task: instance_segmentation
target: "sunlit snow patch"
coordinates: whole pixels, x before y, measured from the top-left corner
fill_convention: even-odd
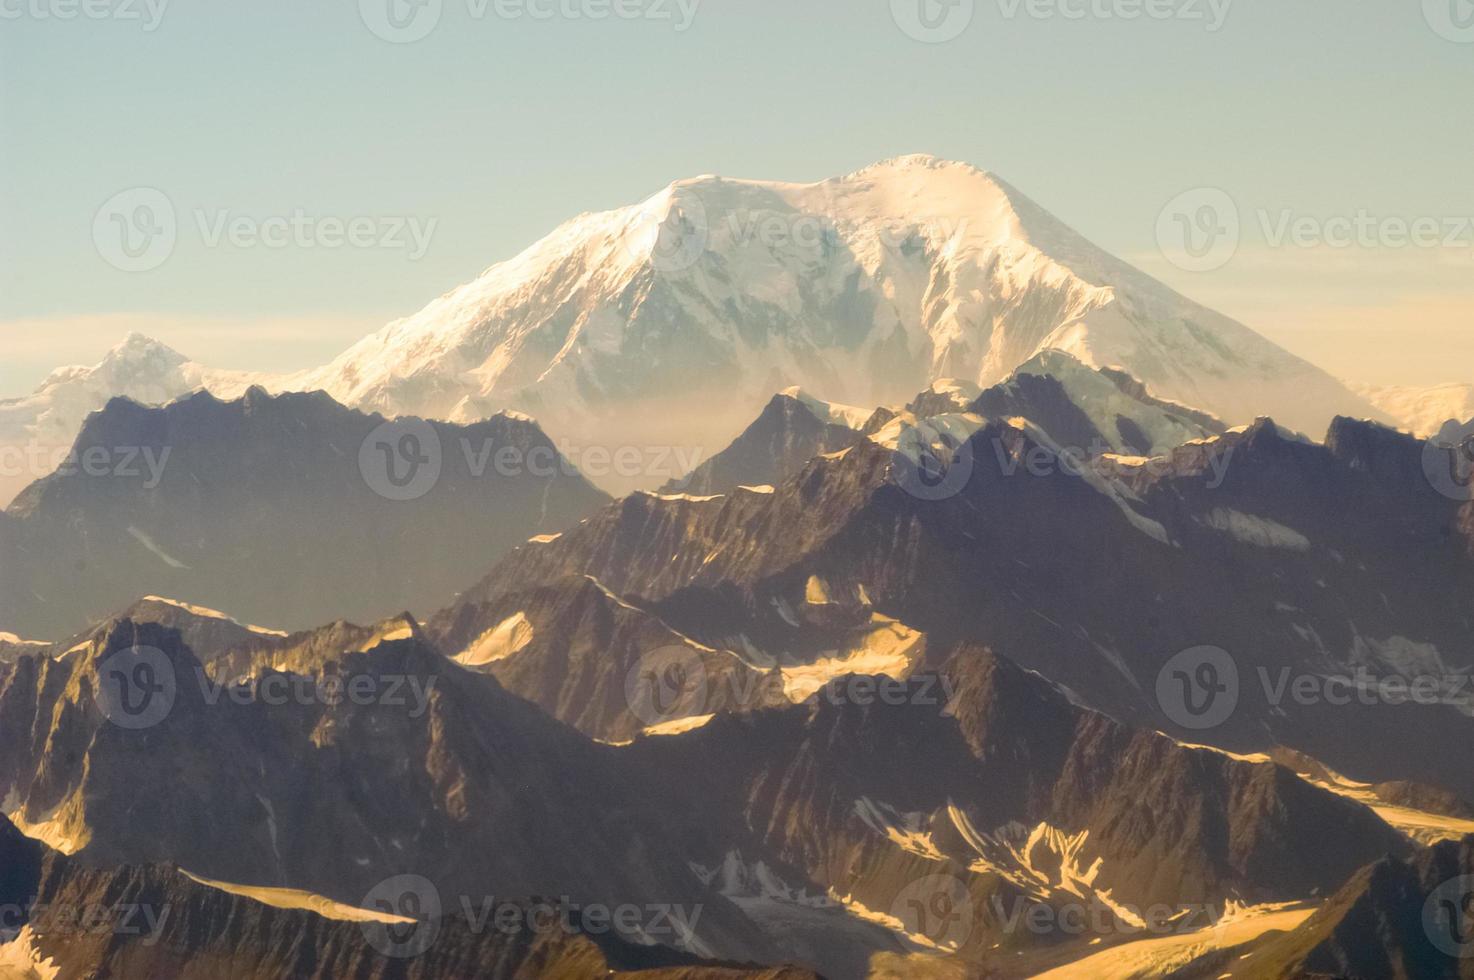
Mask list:
[[[53,961],[43,957],[36,946],[36,938],[28,924],[23,927],[11,942],[0,945],[0,978],[7,980],[57,980],[60,971]]]
[[[935,844],[927,827],[927,815],[920,813],[903,813],[885,803],[874,801],[867,797],[862,797],[854,803],[854,812],[870,829],[908,852],[932,861],[943,862],[947,860]]]
[[[781,668],[785,696],[796,703],[805,701],[834,680],[850,675],[869,676],[886,676],[900,681],[908,678],[924,655],[926,634],[910,629],[897,621],[877,615],[872,616],[872,627],[855,646],[837,651],[832,655],[809,664]]]
[[[507,659],[527,647],[534,640],[534,629],[524,612],[518,612],[485,632],[453,660],[465,667],[482,667]]]
[[[5,815],[20,833],[65,855],[72,855],[85,848],[90,841],[90,831],[84,825],[79,829],[69,826],[69,822],[62,813],[63,805],[58,805],[35,821],[25,820],[23,808],[13,789],[3,806]]]
[[[386,924],[411,924],[417,920],[347,905],[309,892],[292,889],[249,886],[225,883],[205,878],[183,870],[185,876],[206,887],[247,898],[278,909],[308,911],[331,920],[345,922],[376,922]]]
[[[224,621],[243,628],[251,632],[266,636],[285,637],[290,635],[284,631],[251,625],[242,623],[227,614],[220,611],[160,596],[151,595],[145,597],[142,601],[170,606],[190,613],[198,617]]]
[[[1386,802],[1377,797],[1371,784],[1354,781],[1326,768],[1326,778],[1307,773],[1299,773],[1302,779],[1324,789],[1362,804],[1371,809],[1389,825],[1416,843],[1428,846],[1447,840],[1459,840],[1474,833],[1474,821],[1415,809]]]
[[[715,714],[706,714],[675,719],[645,728],[643,733],[648,736],[672,736],[681,734],[704,727],[714,719]]]
[[[1315,908],[1303,906],[1268,905],[1256,907],[1235,907],[1215,924],[1193,932],[1139,940],[1108,949],[1067,965],[1038,975],[1037,980],[1099,980],[1103,978],[1147,978],[1177,975],[1191,965],[1210,956],[1250,943],[1271,932],[1288,932],[1297,928],[1315,913]],[[1217,976],[1222,971],[1215,967],[1202,975]]]

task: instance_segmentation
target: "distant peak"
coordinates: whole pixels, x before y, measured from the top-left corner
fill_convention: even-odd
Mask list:
[[[136,331],[130,331],[119,344],[110,350],[104,359],[104,363],[121,361],[132,362],[148,358],[162,358],[178,363],[184,363],[187,359],[181,354],[159,341]]]
[[[118,352],[140,350],[170,350],[165,344],[137,331],[129,331],[121,342],[113,350]]]
[[[798,386],[793,386],[780,392],[779,396],[796,401],[822,422],[858,430],[862,429],[872,414],[873,410],[831,402],[816,397]]]
[[[262,411],[275,404],[277,400],[263,386],[253,384],[247,388],[240,398],[239,402],[247,413]]]

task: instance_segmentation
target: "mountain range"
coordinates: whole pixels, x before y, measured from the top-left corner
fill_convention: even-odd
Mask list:
[[[1474,722],[1457,690],[1418,705],[1268,703],[1252,692],[1260,667],[1326,677],[1365,667],[1381,678],[1463,670],[1440,653],[1468,634],[1456,596],[1467,591],[1474,545],[1470,506],[1437,493],[1423,474],[1424,444],[1373,423],[1339,420],[1321,445],[1262,421],[1240,430],[1149,395],[1132,378],[1050,354],[986,391],[936,384],[901,408],[867,413],[786,392],[720,457],[736,486],[711,494],[641,492],[598,507],[577,526],[522,543],[426,623],[405,615],[359,627],[341,621],[292,633],[244,625],[206,607],[155,596],[47,649],[12,641],[0,677],[5,815],[29,835],[98,867],[172,865],[236,898],[286,894],[350,916],[384,879],[417,874],[439,895],[565,896],[579,906],[659,903],[702,910],[702,926],[676,952],[710,962],[800,964],[831,977],[911,975],[962,964],[1019,978],[1112,956],[1140,965],[1143,908],[1170,907],[1201,969],[1293,935],[1275,962],[1290,977],[1312,956],[1398,956],[1409,942],[1323,953],[1323,917],[1357,898],[1358,869],[1424,860],[1425,848],[1474,832],[1467,767],[1427,745],[1464,745]],[[1160,695],[1159,678],[1174,650],[1219,642],[1244,678],[1238,711],[1215,728],[1194,728]],[[176,684],[168,716],[139,732],[114,723],[105,697],[114,657],[143,648]],[[269,696],[355,682],[407,692],[396,704]],[[349,413],[324,397],[246,395],[259,411]],[[1083,903],[1107,917],[1087,938],[1057,926]],[[664,684],[677,668],[675,697],[635,697],[647,675]],[[912,906],[968,910],[942,930]],[[1408,895],[1393,893],[1389,915],[1408,915]],[[1231,924],[1208,928],[1187,918],[1200,912]],[[1065,441],[1085,444],[1070,471]],[[246,967],[265,954],[243,939]],[[1020,911],[1048,926],[1019,929]]]
[[[559,896],[578,909],[659,906],[690,931],[645,922],[618,941],[671,948],[702,959],[749,963],[806,962],[832,977],[863,976],[872,957],[929,955],[985,963],[1001,955],[1035,964],[1089,949],[1067,929],[1018,929],[1017,910],[1061,910],[1083,899],[1120,919],[1117,940],[1140,936],[1139,911],[1163,903],[1176,910],[1312,901],[1387,854],[1411,860],[1417,845],[1372,809],[1267,760],[1242,759],[1125,726],[1073,703],[1058,686],[980,649],[960,650],[937,675],[913,674],[894,703],[830,698],[736,710],[680,735],[646,735],[616,746],[588,739],[431,647],[415,624],[352,649],[298,645],[295,669],[276,670],[283,649],[267,653],[217,691],[178,628],[116,618],[63,656],[26,658],[0,668],[0,723],[8,747],[0,777],[8,819],[29,836],[91,868],[183,867],[191,881],[239,896],[363,917],[385,881],[407,879],[448,918],[487,895],[520,901]],[[106,692],[116,663],[141,648],[168,683],[166,710],[126,725]],[[968,915],[948,935],[908,911],[908,896],[953,886]],[[268,958],[250,937],[199,927],[186,933],[190,957]],[[221,902],[167,872],[137,872],[127,896],[163,892],[172,902]],[[329,677],[351,690],[373,685],[382,697],[333,699],[322,693]],[[231,908],[252,923],[267,912],[237,902]],[[319,923],[293,946],[326,941]],[[278,701],[272,690],[318,692]],[[436,957],[460,949],[437,938]],[[427,972],[444,966],[408,957]]]
[[[1096,249],[1000,179],[964,165],[910,156],[816,185],[689,179],[632,208],[576,218],[530,249],[315,370],[288,377],[213,371],[135,335],[94,368],[59,370],[33,397],[0,403],[0,443],[35,450],[33,476],[0,519],[0,980],[173,976],[718,980],[1124,978],[1474,978],[1474,778],[1465,756],[1474,728],[1474,442],[1458,385],[1430,393],[1355,389]]]
[[[62,469],[32,484],[0,516],[0,622],[26,638],[60,639],[146,595],[159,595],[231,613],[269,628],[300,629],[336,619],[376,619],[407,609],[433,609],[445,604],[496,557],[535,534],[562,531],[610,499],[583,478],[531,419],[504,414],[470,425],[386,419],[343,408],[323,393],[271,395],[256,386],[228,403],[203,390],[164,407],[146,407],[120,397],[89,417]]]
[[[1467,386],[1393,390],[1346,385],[1236,322],[1191,301],[1090,243],[1005,181],[968,165],[918,154],[810,185],[704,177],[678,181],[638,205],[574,218],[519,254],[357,344],[319,369],[274,376],[209,368],[136,334],[95,366],[60,368],[31,396],[0,401],[0,448],[26,465],[6,468],[0,499],[12,496],[64,456],[86,416],[117,395],[156,405],[202,388],[230,400],[257,383],[272,391],[326,391],[344,405],[367,411],[470,423],[509,409],[532,414],[563,447],[678,447],[710,457],[778,391],[795,385],[834,402],[863,405],[897,404],[941,378],[990,387],[1045,350],[1066,351],[1093,368],[1122,368],[1164,399],[1209,411],[1233,426],[1267,414],[1296,430],[1320,433],[1336,414],[1396,423],[1424,436],[1469,407]],[[611,491],[652,488],[679,473],[596,476]]]
[[[740,652],[748,663],[796,667],[817,656],[841,671],[850,642],[835,631],[863,634],[891,621],[926,635],[928,657],[937,658],[958,642],[984,644],[1051,678],[1111,715],[1246,753],[1289,745],[1371,783],[1403,778],[1433,782],[1474,798],[1468,769],[1426,745],[1457,743],[1468,736],[1472,708],[1466,684],[1469,625],[1459,598],[1474,584],[1474,505],[1438,494],[1423,474],[1423,442],[1371,423],[1338,420],[1322,445],[1288,435],[1269,421],[1188,444],[1154,461],[1105,454],[1077,472],[1054,438],[1027,420],[998,421],[973,414],[973,433],[948,450],[938,496],[930,493],[907,457],[875,435],[811,461],[777,487],[744,487],[720,497],[632,495],[552,541],[521,546],[433,623],[458,650],[513,606],[502,598],[587,576],[630,603],[655,610],[699,643]],[[1206,732],[1187,727],[1157,686],[1174,656],[1205,647],[1216,648],[1242,684],[1232,712]],[[1419,703],[1336,702],[1319,695],[1326,679],[1377,681],[1392,676],[1436,684]],[[1294,697],[1279,681],[1318,677],[1315,697]]]

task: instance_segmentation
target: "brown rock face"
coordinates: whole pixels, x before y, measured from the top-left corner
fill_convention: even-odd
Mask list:
[[[346,910],[319,912],[268,904],[197,881],[173,868],[153,865],[100,869],[46,850],[0,819],[0,898],[7,915],[0,943],[20,939],[37,961],[47,961],[60,977],[171,977],[183,980],[210,980],[224,976],[246,980],[312,980],[342,977],[374,977],[421,980],[455,977],[482,980],[531,980],[548,977],[576,980],[637,975],[652,980],[818,980],[813,973],[795,969],[771,969],[706,961],[665,948],[631,945],[580,910],[560,910],[537,900],[499,902],[493,913],[410,916],[400,922],[343,920]]]

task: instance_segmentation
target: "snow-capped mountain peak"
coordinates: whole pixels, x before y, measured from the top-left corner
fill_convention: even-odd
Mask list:
[[[137,331],[129,333],[95,365],[72,365],[55,369],[40,386],[41,391],[86,377],[95,377],[117,386],[151,385],[161,377],[185,364],[188,359],[166,345]]]
[[[530,247],[361,341],[321,368],[262,382],[274,390],[325,390],[343,404],[384,413],[471,422],[510,408],[535,416],[559,441],[607,446],[680,446],[712,454],[750,421],[776,392],[796,385],[823,401],[860,406],[899,405],[942,378],[985,388],[1002,382],[1043,350],[1062,350],[1090,368],[1121,367],[1162,399],[1207,410],[1232,425],[1268,414],[1296,430],[1319,431],[1336,415],[1387,418],[1361,395],[1240,324],[1200,306],[1098,248],[1004,180],[967,164],[911,154],[807,185],[708,176],[678,180],[629,207],[576,216]],[[157,402],[207,383],[227,397],[245,388],[236,375],[205,371],[132,337],[117,352],[139,370],[75,369],[56,381]],[[655,476],[609,488],[622,491],[660,482]],[[90,395],[74,408],[96,409],[106,400]],[[72,434],[86,411],[63,414]]]
[[[24,486],[49,474],[67,453],[87,416],[103,408],[113,397],[126,397],[143,404],[163,404],[204,387],[223,397],[237,397],[260,378],[249,373],[213,370],[193,362],[161,342],[137,332],[131,332],[94,365],[76,365],[55,369],[29,397],[0,400],[0,447],[23,465],[7,467],[0,475],[0,506],[10,501]]]
[[[814,396],[796,385],[784,390],[780,394],[799,402],[821,422],[828,425],[839,425],[857,431],[862,430],[875,410],[825,401]]]
[[[884,161],[848,175],[807,184],[701,177],[677,181],[632,207],[577,216],[528,249],[352,348],[328,366],[289,380],[292,387],[320,387],[347,403],[391,413],[467,419],[508,407],[523,408],[564,438],[722,444],[777,391],[796,385],[826,400],[869,406],[898,403],[943,377],[992,386],[1045,349],[1063,350],[1090,367],[1122,366],[1163,398],[1204,408],[1234,423],[1268,413],[1296,428],[1316,430],[1338,413],[1375,417],[1377,411],[1345,386],[1232,320],[1199,306],[1093,245],[1008,183],[972,166],[916,154]]]

